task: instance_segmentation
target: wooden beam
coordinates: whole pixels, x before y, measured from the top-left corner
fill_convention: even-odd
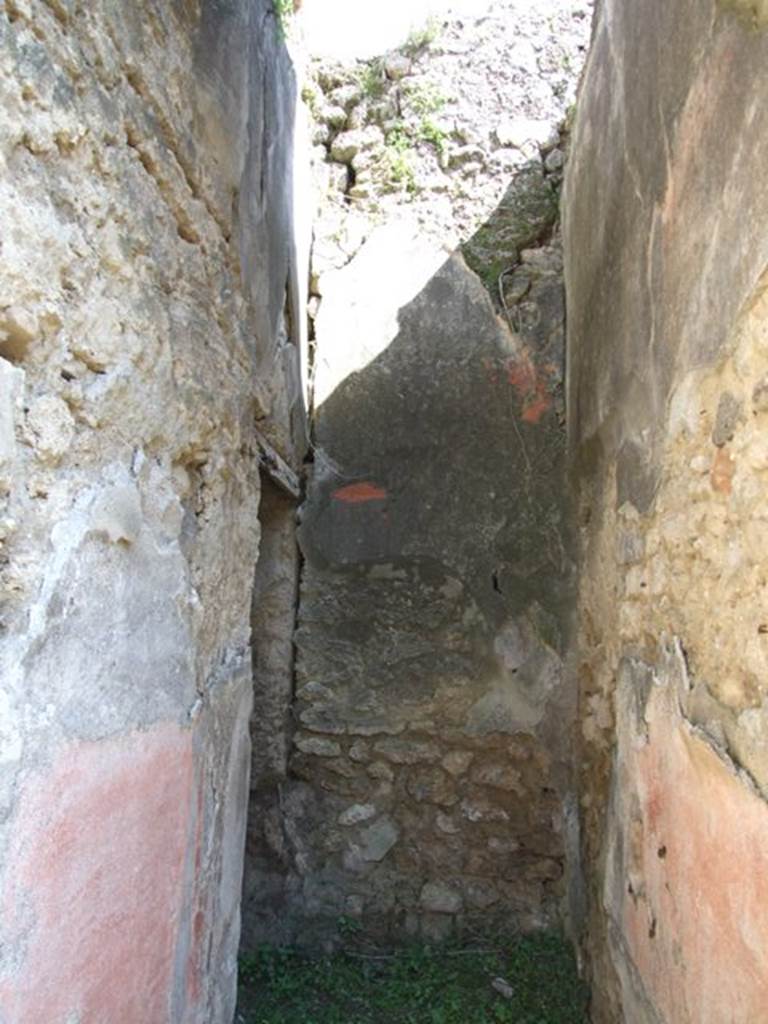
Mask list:
[[[301,483],[298,476],[276,450],[257,429],[256,434],[259,451],[259,466],[279,488],[296,500],[301,498]]]

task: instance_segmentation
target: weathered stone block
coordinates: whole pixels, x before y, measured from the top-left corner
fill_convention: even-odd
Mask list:
[[[420,905],[429,912],[448,914],[454,914],[461,911],[463,904],[461,893],[447,885],[439,882],[431,882],[425,884],[421,891],[420,898]]]

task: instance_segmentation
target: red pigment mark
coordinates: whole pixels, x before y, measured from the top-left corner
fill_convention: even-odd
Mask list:
[[[521,417],[526,423],[537,424],[551,406],[552,402],[547,386],[547,382],[539,376],[528,354],[525,354],[520,360],[508,360],[507,365],[508,380],[515,390],[522,403]]]
[[[735,463],[729,454],[721,447],[717,452],[714,459],[710,474],[710,481],[713,489],[723,494],[730,495],[732,488],[732,480],[735,470]]]
[[[536,387],[536,371],[527,355],[520,363],[513,360],[508,360],[507,366],[508,372],[508,379],[515,389],[520,397],[523,398]]]
[[[0,1002],[3,1020],[13,1024],[61,1021],[167,1022],[173,988],[177,927],[184,909],[183,869],[192,792],[193,756],[190,735],[170,724],[147,731],[99,742],[74,742],[57,754],[44,777],[30,776],[23,787],[12,839],[4,864],[3,894],[0,904],[4,940],[18,958],[0,959]]]
[[[527,402],[524,406],[521,415],[522,419],[528,423],[536,424],[550,407],[551,401],[549,397],[543,389],[543,384],[539,383],[536,396],[533,400]]]
[[[387,491],[369,482],[360,482],[362,483],[351,484],[337,490],[333,494],[333,498],[348,504],[355,504],[387,499]]]
[[[192,943],[187,962],[186,979],[186,985],[188,1000],[194,1005],[201,998],[203,982],[203,966],[202,961],[206,935],[207,924],[205,911],[202,906],[198,906],[192,921]],[[201,902],[201,898],[198,893],[196,901]]]
[[[768,939],[768,812],[764,801],[746,786],[680,716],[676,695],[658,686],[650,696],[644,715],[647,734],[640,743],[628,722],[632,740],[620,740],[620,762],[626,803],[637,798],[642,825],[638,833],[638,869],[642,886],[639,894],[624,896],[621,911],[617,904],[610,909],[622,923],[630,955],[662,1020],[706,1023],[765,1021],[768,998],[768,965],[764,953]]]
[[[203,786],[199,785],[197,793],[197,801],[194,843],[195,854],[193,879],[185,879],[186,884],[197,886],[194,899],[196,908],[193,919],[191,946],[187,962],[187,995],[190,1003],[195,1004],[200,998],[203,990],[205,934],[205,918],[204,895],[197,884],[203,876],[202,861],[204,810],[204,799]]]

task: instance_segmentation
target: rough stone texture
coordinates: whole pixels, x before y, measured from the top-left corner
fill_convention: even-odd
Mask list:
[[[251,588],[257,553],[259,485],[253,419],[288,458],[292,457],[297,361],[283,324],[286,298],[298,309],[291,208],[292,72],[267,1],[143,3],[7,0],[0,9],[0,216],[3,226],[0,272],[0,592],[4,633],[0,650],[0,1015],[4,1022],[126,1020],[215,1023],[232,1020],[249,754]]]
[[[406,227],[393,225],[372,237],[335,281],[318,320],[318,401],[314,425],[314,463],[301,516],[300,540],[304,558],[297,638],[297,731],[290,771],[315,791],[320,821],[292,821],[308,856],[296,873],[302,883],[284,918],[295,939],[332,934],[348,900],[355,897],[367,933],[402,935],[417,928],[430,940],[479,922],[539,926],[556,918],[564,868],[562,802],[569,785],[569,703],[561,685],[565,614],[570,594],[562,471],[562,406],[558,391],[562,362],[562,286],[556,253],[529,265],[529,297],[555,289],[550,308],[541,300],[534,329],[516,334],[497,314],[482,283],[457,254],[447,259],[424,242],[409,247]],[[382,275],[393,252],[412,252],[409,300],[394,267],[390,289],[381,292]],[[390,302],[361,339],[356,310],[380,309]],[[365,815],[349,814],[350,804],[364,807]],[[324,894],[317,904],[308,899],[308,890]]]
[[[588,43],[591,0],[497,0],[433,25],[418,46],[412,41],[396,51],[368,60],[338,64],[325,57],[311,65],[313,72],[302,91],[314,123],[313,175],[318,204],[313,261],[314,291],[324,298],[323,274],[345,265],[376,226],[407,211],[424,233],[450,249],[467,242],[499,206],[510,206],[520,189],[507,193],[513,175],[524,168],[542,177],[541,158],[558,146],[560,126],[567,120]],[[545,226],[551,222],[561,166],[550,167],[555,177],[543,191]],[[540,240],[535,230],[526,244]],[[511,250],[506,243],[501,258]]]
[[[766,469],[765,431],[766,283],[768,194],[763,186],[767,113],[759,80],[768,55],[768,37],[759,26],[761,5],[607,0],[601,5],[581,99],[566,184],[565,225],[569,336],[569,411],[582,540],[577,669],[581,698],[581,802],[589,913],[585,942],[594,994],[594,1021],[747,1023],[764,1018],[768,997],[765,900],[768,777],[765,691],[768,625],[764,622]]]
[[[293,733],[291,714],[294,666],[293,635],[295,627],[299,555],[296,539],[296,503],[263,477],[260,508],[261,540],[253,590],[252,623],[254,698],[251,720],[252,753],[251,778],[243,887],[241,946],[246,949],[253,948],[276,927],[275,915],[279,916],[285,882],[281,798]],[[320,737],[311,737],[308,751],[318,756],[333,756],[341,751],[339,745]]]
[[[292,756],[255,818],[249,839],[247,943],[299,941],[310,948],[335,940],[340,917],[355,916],[366,934],[444,938],[458,927],[541,925],[556,919],[564,886],[564,847],[575,847],[568,757],[573,708],[562,685],[567,610],[572,597],[564,496],[563,309],[562,260],[555,222],[566,140],[561,130],[586,41],[589,5],[560,0],[534,7],[519,0],[501,0],[493,10],[446,22],[431,41],[361,63],[318,62],[301,91],[312,120],[315,222],[311,276],[313,448],[301,533],[302,552]],[[426,884],[451,894],[438,908],[420,898]]]

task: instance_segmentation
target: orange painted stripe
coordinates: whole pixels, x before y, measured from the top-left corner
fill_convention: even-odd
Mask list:
[[[387,498],[387,491],[370,482],[366,481],[345,486],[333,492],[333,498],[343,502],[353,504],[383,500]]]

